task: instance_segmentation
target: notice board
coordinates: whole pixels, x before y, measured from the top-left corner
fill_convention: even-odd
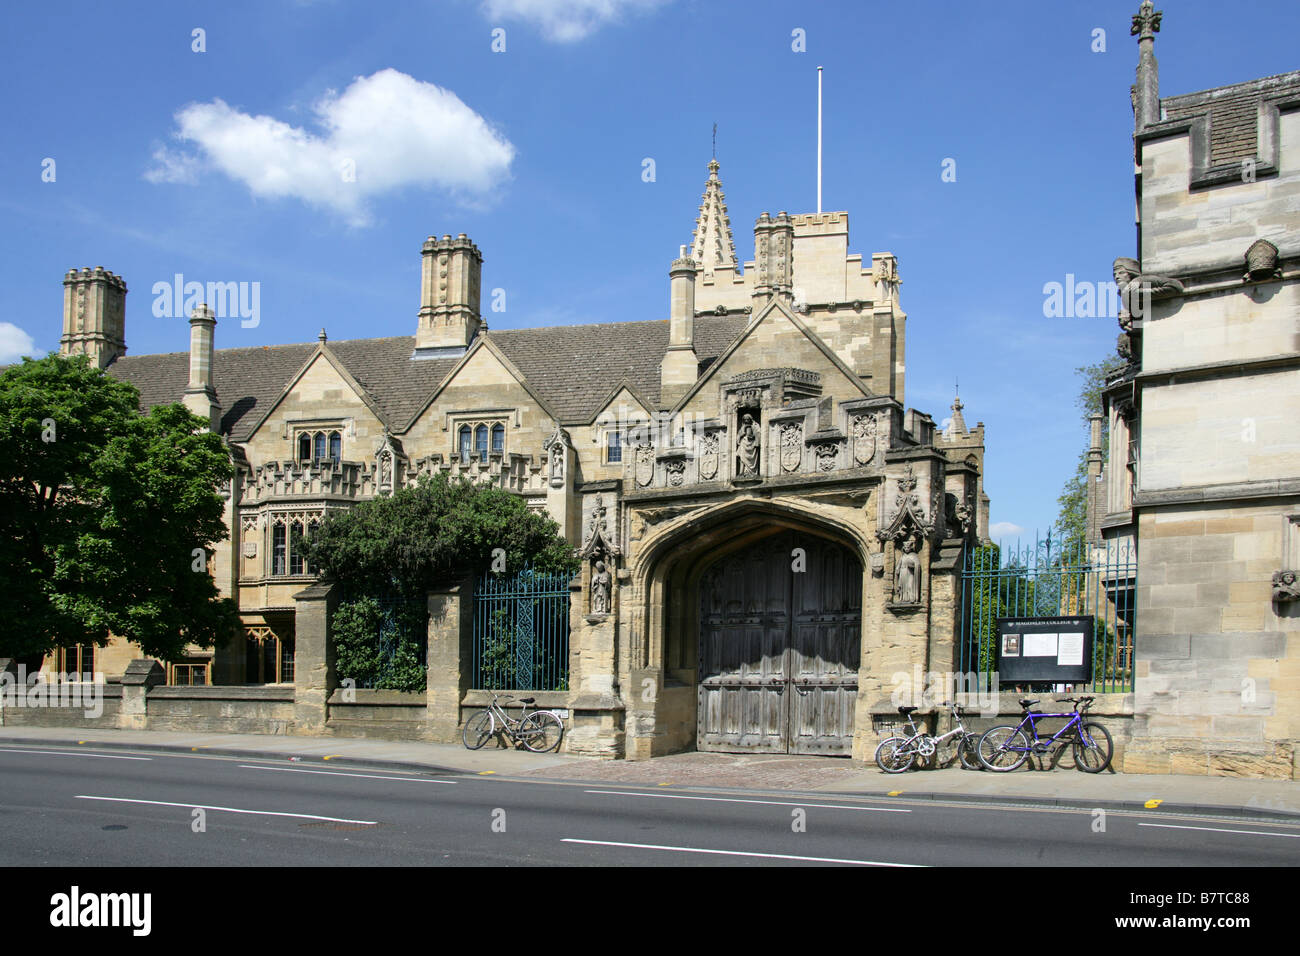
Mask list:
[[[1094,616],[997,618],[996,669],[1000,683],[1009,684],[1029,682],[1087,683],[1092,681]]]

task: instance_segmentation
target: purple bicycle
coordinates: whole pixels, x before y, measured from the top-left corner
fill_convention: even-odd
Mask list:
[[[1109,767],[1113,752],[1112,737],[1104,726],[1095,722],[1086,722],[1082,719],[1095,697],[1053,698],[1059,702],[1074,703],[1074,711],[1066,713],[1043,713],[1029,709],[1040,700],[1023,699],[1019,702],[1025,712],[1019,725],[998,725],[987,730],[979,740],[977,751],[980,762],[988,769],[995,772],[1011,772],[1022,766],[1031,754],[1047,754],[1056,746],[1072,745],[1076,769],[1089,773],[1098,773]],[[1052,718],[1069,718],[1066,724],[1050,738],[1040,739],[1036,725],[1037,721]]]

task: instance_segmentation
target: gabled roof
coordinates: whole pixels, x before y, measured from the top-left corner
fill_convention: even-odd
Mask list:
[[[624,384],[653,405],[660,400],[660,365],[669,340],[668,320],[489,331],[484,336],[518,371],[528,388],[566,425],[590,422],[609,399],[614,388]],[[407,428],[462,358],[412,359],[416,341],[412,335],[383,338],[330,341],[326,347],[361,388],[390,429],[399,434]],[[214,350],[212,378],[222,409],[221,432],[237,443],[247,439],[317,351],[318,344],[298,344]],[[141,410],[181,400],[188,383],[189,352],[118,357],[106,370],[117,379],[133,383],[141,393]],[[696,317],[695,348],[702,365],[716,358],[745,330],[747,315]]]
[[[222,409],[221,431],[235,441],[245,441],[318,349],[315,343],[214,350],[212,378]],[[422,401],[457,363],[455,359],[411,361],[415,337],[346,340],[328,343],[328,347],[357,382],[365,390],[390,428],[403,428]],[[189,352],[120,357],[107,368],[109,374],[135,385],[141,394],[141,410],[145,412],[155,406],[181,400],[188,382]]]
[[[615,385],[625,384],[656,407],[660,401],[661,365],[669,340],[668,320],[651,321],[610,323],[488,332],[488,336],[512,361],[535,389],[544,396],[564,423],[588,423],[601,411]],[[744,330],[748,315],[696,316],[694,347],[701,363],[716,358]]]

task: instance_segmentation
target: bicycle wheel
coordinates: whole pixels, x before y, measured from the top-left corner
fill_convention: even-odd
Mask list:
[[[902,773],[909,769],[913,764],[916,758],[915,748],[910,747],[907,739],[900,737],[890,737],[881,742],[875,753],[875,761],[882,771],[889,773]]]
[[[1082,726],[1073,746],[1076,769],[1088,773],[1100,773],[1108,767],[1113,755],[1113,741],[1107,729],[1099,723],[1087,723]]]
[[[1001,725],[989,729],[979,740],[977,750],[978,758],[986,769],[996,772],[1009,772],[1017,769],[1024,764],[1028,756],[1028,740],[1017,726]]]
[[[475,714],[465,723],[462,734],[465,746],[471,750],[476,750],[481,748],[493,734],[493,720],[489,710],[483,710]]]
[[[983,770],[983,765],[978,756],[978,738],[973,734],[968,734],[961,739],[959,746],[959,756],[963,768],[969,770]]]
[[[548,712],[534,712],[521,722],[518,733],[528,750],[540,753],[558,749],[563,733],[563,722],[555,714]]]

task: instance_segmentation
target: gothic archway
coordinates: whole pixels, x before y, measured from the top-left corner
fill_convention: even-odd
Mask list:
[[[846,546],[796,531],[783,531],[713,561],[699,577],[697,723],[696,748],[711,751],[819,754],[850,754],[852,747],[861,645],[861,565]]]

